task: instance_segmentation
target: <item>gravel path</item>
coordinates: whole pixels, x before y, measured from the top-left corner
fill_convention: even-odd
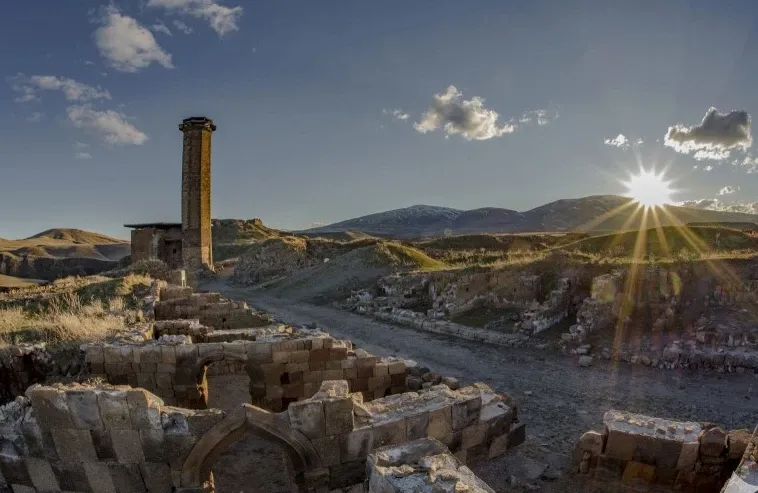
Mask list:
[[[520,458],[533,459],[556,473],[543,475],[545,480],[521,478],[520,484],[541,491],[570,491],[560,477],[573,447],[583,432],[601,426],[604,411],[613,408],[680,420],[712,421],[728,428],[753,428],[758,422],[758,375],[702,373],[652,369],[642,366],[600,361],[588,368],[577,367],[577,356],[568,356],[530,348],[500,348],[392,325],[328,307],[309,305],[271,297],[259,291],[229,287],[219,283],[207,287],[235,300],[246,300],[252,307],[272,313],[279,320],[292,325],[314,324],[338,337],[351,339],[356,346],[378,355],[393,355],[414,360],[444,375],[457,377],[463,384],[478,381],[485,382],[497,391],[514,396],[520,404],[520,418],[527,425],[527,442],[515,450]],[[514,464],[511,451],[505,458],[470,465],[497,491],[505,491],[510,475],[523,465],[523,460]]]

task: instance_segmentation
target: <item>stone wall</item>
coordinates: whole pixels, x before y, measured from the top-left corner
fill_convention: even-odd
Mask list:
[[[84,363],[84,355],[76,349],[63,348],[52,352],[43,342],[34,344],[21,344],[6,346],[0,349],[0,404],[5,404],[22,395],[30,385],[43,382],[49,378],[74,378],[78,376],[86,369]]]
[[[407,367],[405,361],[395,358],[379,358],[361,350],[353,351],[351,342],[334,340],[325,333],[309,334],[280,332],[275,327],[273,335],[266,333],[255,340],[237,340],[233,342],[218,343],[178,344],[172,340],[163,340],[131,343],[93,344],[84,346],[87,367],[92,376],[102,376],[112,384],[145,388],[159,396],[168,404],[194,408],[207,408],[208,394],[206,371],[210,364],[217,362],[242,364],[250,377],[252,402],[273,410],[283,409],[290,402],[304,399],[314,394],[324,380],[348,380],[352,392],[361,392],[368,400],[406,390]]]
[[[215,457],[250,432],[284,448],[301,492],[318,492],[353,486],[365,480],[367,454],[384,446],[397,445],[428,436],[446,444],[460,461],[481,452],[496,457],[523,440],[523,427],[514,426],[514,414],[504,398],[482,384],[453,391],[444,386],[384,398],[363,404],[360,394],[350,394],[346,381],[326,381],[312,398],[291,405],[287,411],[275,414],[247,404],[227,415],[217,409],[195,411],[167,406],[157,397],[144,390],[110,386],[100,387],[68,386],[50,387],[32,386],[26,396],[0,409],[0,472],[0,491],[32,493],[49,491],[185,493],[213,492],[211,470]]]
[[[594,480],[606,483],[617,480],[637,484],[655,484],[685,491],[696,491],[700,493],[718,492],[728,477],[736,468],[745,451],[752,434],[746,430],[738,430],[727,432],[714,425],[691,422],[680,422],[612,410],[604,415],[604,428],[602,432],[589,431],[582,436],[574,452],[574,462],[577,472]]]
[[[168,286],[160,290],[160,300],[154,306],[155,320],[191,319],[197,319],[201,325],[207,326],[219,330],[258,327],[272,323],[272,318],[266,314],[255,312],[244,302],[235,302],[223,300],[219,293],[194,293],[191,287]]]

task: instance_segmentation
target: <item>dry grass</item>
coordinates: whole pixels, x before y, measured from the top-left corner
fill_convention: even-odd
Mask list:
[[[0,345],[24,342],[45,342],[52,345],[69,342],[90,341],[98,341],[110,337],[138,318],[137,307],[141,298],[146,295],[153,280],[148,275],[130,274],[122,278],[113,279],[95,276],[91,278],[75,278],[57,281],[58,291],[50,292],[50,287],[35,294],[44,296],[38,299],[20,298],[18,304],[14,305],[12,300],[6,303],[6,308],[0,308]]]

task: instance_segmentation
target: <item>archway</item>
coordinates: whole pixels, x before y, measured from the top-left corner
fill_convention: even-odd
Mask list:
[[[233,406],[244,403],[250,403],[250,378],[246,369],[247,358],[244,353],[239,354],[231,353],[218,353],[205,356],[197,362],[193,371],[196,376],[197,389],[200,395],[198,405],[192,407],[203,408],[216,407],[226,410]],[[218,395],[211,396],[212,390],[226,394],[220,400]],[[217,380],[210,383],[209,380]]]
[[[206,433],[195,445],[185,460],[181,474],[181,486],[186,491],[213,491],[211,471],[218,458],[235,443],[252,434],[281,448],[286,455],[286,468],[297,491],[305,491],[315,486],[328,485],[328,469],[322,469],[319,457],[309,440],[299,432],[291,429],[286,425],[278,423],[276,415],[251,405],[247,404],[240,407]]]

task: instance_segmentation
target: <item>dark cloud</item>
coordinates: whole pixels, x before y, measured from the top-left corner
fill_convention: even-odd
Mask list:
[[[688,127],[680,124],[670,127],[665,136],[664,144],[681,153],[692,154],[697,159],[723,160],[729,157],[732,150],[746,150],[751,146],[752,142],[750,115],[746,111],[734,110],[724,114],[718,113],[717,108],[711,107],[708,111],[700,124]]]

